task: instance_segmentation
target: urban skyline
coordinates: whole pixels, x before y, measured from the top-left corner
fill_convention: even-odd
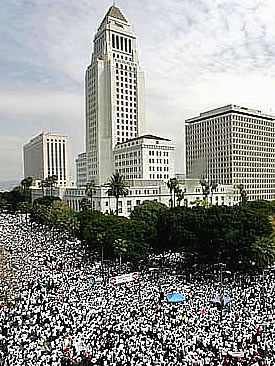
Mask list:
[[[141,1],[128,2],[121,0],[115,3],[134,27],[137,38],[141,64],[146,76],[147,131],[170,138],[178,145],[183,139],[183,121],[203,111],[231,103],[260,110],[266,113],[275,112],[275,103],[273,99],[275,84],[274,50],[273,42],[275,31],[274,23],[275,5],[270,1],[261,1],[252,8],[251,1],[217,1],[211,5],[202,0],[195,5],[191,1],[183,4],[178,1],[157,1],[152,4]],[[71,171],[77,154],[84,150],[84,71],[90,61],[93,37],[103,15],[111,5],[110,0],[95,4],[82,0],[77,3],[61,1],[49,7],[50,1],[41,2],[35,1],[12,0],[4,2],[0,29],[3,39],[0,52],[2,77],[0,106],[1,130],[0,136],[1,180],[7,180],[22,176],[22,145],[31,137],[44,130],[69,135]]]

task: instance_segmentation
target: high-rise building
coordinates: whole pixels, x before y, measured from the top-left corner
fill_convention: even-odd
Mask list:
[[[86,153],[80,153],[77,158],[75,162],[76,162],[76,183],[78,187],[85,187],[87,183],[87,170]]]
[[[260,111],[241,107],[234,105],[229,105],[224,107],[202,113],[197,117],[186,120],[185,124],[186,128],[186,150],[187,178],[205,178],[211,181],[215,181],[223,185],[232,185],[234,188],[234,201],[239,201],[240,196],[238,187],[242,184],[247,193],[248,199],[254,200],[256,199],[275,200],[275,116],[263,114]]]
[[[124,176],[125,180],[157,180],[168,181],[169,179],[174,177],[174,147],[169,139],[159,137],[147,134],[147,135],[140,136],[122,143],[117,144],[114,151],[115,171]]]
[[[93,180],[96,184],[104,184],[114,172],[113,150],[116,144],[137,137],[145,132],[145,91],[144,74],[140,68],[135,35],[128,21],[117,7],[111,6],[100,25],[94,38],[94,47],[90,64],[87,69],[85,80],[86,106],[86,135],[87,181]]]
[[[43,132],[37,136],[32,138],[23,148],[24,170],[24,177],[31,177],[35,180],[43,180],[50,176],[57,175],[57,185],[64,188],[67,184],[69,179],[68,175],[67,152],[67,137],[62,135],[48,132]]]

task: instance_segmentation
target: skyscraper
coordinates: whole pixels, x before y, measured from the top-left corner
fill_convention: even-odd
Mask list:
[[[67,137],[62,135],[48,132],[44,132],[34,137],[23,147],[24,169],[24,177],[31,177],[35,180],[43,180],[50,176],[57,175],[57,184],[62,187],[66,186],[69,178],[68,175],[67,152]]]
[[[186,146],[187,168],[187,177],[198,178],[202,177],[219,183],[225,185],[232,185],[235,191],[234,201],[240,200],[239,186],[243,185],[250,200],[260,199],[271,200],[275,200],[275,151],[274,147],[275,131],[275,116],[263,114],[259,111],[233,105],[230,105],[202,113],[197,117],[186,120]]]
[[[97,184],[104,184],[114,172],[113,150],[116,144],[139,136],[146,132],[145,119],[145,90],[144,75],[139,64],[136,41],[136,37],[128,21],[117,7],[111,6],[100,25],[94,38],[94,47],[90,64],[87,69],[85,80],[86,108],[86,142],[87,176],[88,181],[92,180]]]

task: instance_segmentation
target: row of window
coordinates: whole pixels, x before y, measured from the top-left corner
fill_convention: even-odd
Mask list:
[[[132,40],[128,38],[121,36],[117,36],[119,35],[112,34],[112,48],[128,53],[131,53],[132,51]]]

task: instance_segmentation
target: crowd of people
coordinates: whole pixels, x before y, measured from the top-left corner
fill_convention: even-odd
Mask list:
[[[10,215],[4,212],[0,217],[0,261],[2,274],[0,288],[0,365],[6,366],[53,365],[148,366],[192,366],[251,365],[268,366],[275,365],[275,287],[275,275],[272,268],[259,275],[230,277],[221,285],[219,276],[210,277],[205,275],[193,276],[188,280],[179,274],[166,270],[156,275],[156,271],[141,271],[138,280],[117,285],[110,285],[107,277],[132,271],[127,264],[121,266],[110,262],[103,272],[99,261],[88,256],[79,241],[30,223],[25,215]],[[184,302],[170,303],[165,296],[173,291],[184,294]],[[223,299],[223,294],[231,298],[228,306],[210,303],[213,298]]]

